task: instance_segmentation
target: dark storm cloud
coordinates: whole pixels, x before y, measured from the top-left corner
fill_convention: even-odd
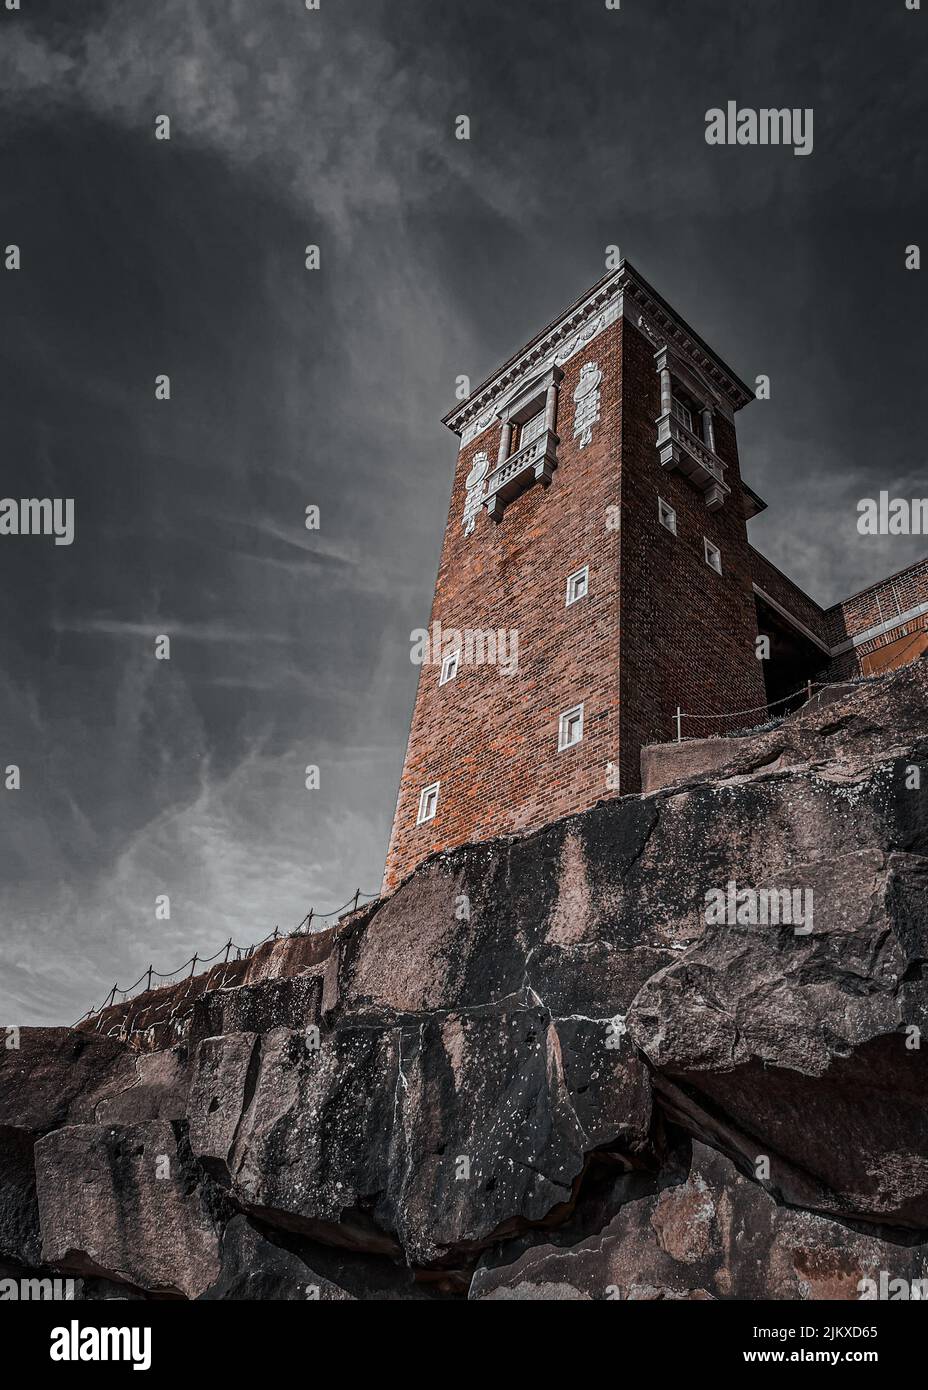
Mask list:
[[[882,487],[909,497],[924,490],[914,405],[923,393],[925,322],[921,277],[903,272],[902,248],[924,234],[924,23],[894,1],[652,0],[609,12],[600,3],[327,3],[311,14],[293,0],[183,0],[40,4],[0,20],[3,134],[0,241],[22,246],[23,271],[1,276],[5,439],[0,495],[74,496],[78,530],[71,548],[24,536],[0,545],[2,760],[23,766],[23,790],[1,797],[0,1010],[14,1021],[61,1021],[103,992],[113,973],[133,980],[151,958],[164,967],[234,936],[244,941],[378,884],[415,685],[408,633],[427,618],[456,444],[438,424],[462,371],[478,381],[602,273],[604,247],[614,241],[743,377],[770,373],[774,396],[740,416],[744,474],[772,506],[754,525],[754,540],[821,600],[829,602],[921,554],[920,538],[859,538],[854,504]],[[708,149],[703,113],[730,98],[751,105],[815,107],[815,153],[802,160],[781,149]],[[172,662],[153,661],[156,633],[172,634]],[[155,895],[172,894],[172,921],[154,922]],[[171,374],[171,404],[154,402],[154,377]],[[171,143],[153,140],[156,114],[172,115]],[[303,270],[305,244],[321,245],[322,270]],[[451,138],[457,113],[472,118],[470,143]],[[306,763],[321,765],[320,791],[302,789]],[[306,505],[321,507],[321,530],[304,529]]]

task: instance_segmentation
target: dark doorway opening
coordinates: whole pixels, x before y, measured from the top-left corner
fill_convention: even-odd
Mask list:
[[[768,637],[770,642],[770,656],[763,663],[766,696],[772,717],[791,712],[802,705],[807,697],[808,682],[821,679],[828,665],[829,657],[825,652],[759,596],[755,595],[759,635]]]

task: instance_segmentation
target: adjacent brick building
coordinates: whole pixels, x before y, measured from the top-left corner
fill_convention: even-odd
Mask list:
[[[675,738],[679,709],[683,736],[725,732],[764,720],[768,703],[789,695],[812,676],[835,678],[908,658],[928,635],[928,561],[825,611],[748,544],[747,521],[766,505],[741,478],[734,416],[754,393],[626,261],[507,362],[444,419],[461,441],[428,633],[416,651],[423,663],[383,881],[388,892],[432,851],[501,834],[518,833],[640,787],[639,754],[644,743]],[[757,634],[770,636],[770,660],[757,660]]]

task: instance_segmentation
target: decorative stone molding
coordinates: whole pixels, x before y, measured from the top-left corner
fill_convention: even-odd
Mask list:
[[[616,321],[621,313],[621,295],[602,314],[586,325],[582,331],[573,335],[562,345],[540,373],[536,369],[503,396],[484,414],[473,420],[462,429],[460,447],[464,447],[491,425],[496,417],[510,418],[529,392],[533,392],[538,380],[556,371],[558,382],[563,375],[562,366],[606,328]],[[447,416],[444,423],[450,422]]]
[[[643,279],[629,267],[630,283],[626,286],[624,315],[635,321],[635,314],[641,314],[638,324],[653,341],[658,341],[673,353],[678,363],[697,375],[701,383],[700,394],[713,396],[716,407],[731,420],[735,412],[754,399],[754,392],[735,375]]]
[[[719,406],[719,398],[715,390],[695,365],[668,345],[655,352],[655,362],[661,378],[661,414],[657,422],[657,445],[662,466],[669,470],[678,468],[704,491],[706,507],[713,512],[721,507],[731,490],[725,479],[726,465],[715,452],[713,412]],[[674,379],[678,380],[699,406],[703,433],[702,441],[672,413]]]
[[[502,414],[503,420],[511,424],[519,424],[530,418],[550,397],[552,390],[556,402],[556,392],[564,374],[562,369],[555,363],[551,363],[545,370],[530,381],[516,394],[509,399]],[[549,428],[554,428],[553,422]]]
[[[705,406],[701,411],[703,426],[703,437],[707,447],[715,455],[715,441],[713,415],[711,407]]]
[[[580,378],[572,396],[575,404],[573,433],[581,449],[591,442],[593,425],[600,420],[600,385],[603,377],[596,362],[591,361],[584,364],[581,370]]]
[[[622,310],[622,301],[620,296],[598,316],[592,320],[581,330],[571,337],[567,343],[558,351],[556,359],[559,363],[566,362],[621,316]]]
[[[621,315],[621,295],[613,277],[596,287],[589,297],[541,335],[521,354],[472,394],[470,398],[445,417],[443,422],[460,435],[462,448],[484,430],[513,403],[521,398],[527,388],[548,369],[564,364]]]
[[[717,396],[716,408],[731,419],[735,411],[755,397],[748,387],[703,343],[628,263],[624,263],[549,327],[444,418],[444,423],[461,436],[461,447],[465,447],[503,413],[547,367],[565,363],[622,315],[656,342],[670,346],[696,370]]]
[[[479,451],[474,458],[471,469],[465,481],[466,495],[462,523],[465,535],[469,536],[474,531],[476,517],[481,508],[485,493],[485,481],[489,466],[488,454],[484,451]]]
[[[668,345],[665,345],[654,354],[657,370],[662,373],[668,373],[680,383],[692,397],[700,403],[701,408],[712,410],[721,408],[721,400],[712,383],[708,381],[695,364],[679,351]]]
[[[497,523],[501,520],[507,504],[527,488],[539,481],[546,488],[550,483],[557,464],[556,451],[559,440],[556,434],[548,429],[495,468],[487,480],[486,496],[483,503],[490,517]]]
[[[724,477],[725,464],[676,418],[668,412],[658,419],[657,444],[661,465],[668,470],[678,469],[704,492],[706,506],[711,512],[721,507],[731,490]]]

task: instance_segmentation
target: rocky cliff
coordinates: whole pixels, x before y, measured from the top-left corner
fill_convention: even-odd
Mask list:
[[[392,895],[316,936],[287,939],[171,990],[155,991],[75,1028],[20,1030],[0,1053],[0,1261],[4,1273],[72,1273],[85,1297],[602,1299],[859,1298],[861,1280],[928,1276],[928,981],[928,665],[924,660],[889,676],[831,690],[774,730],[651,753],[646,795],[615,799],[530,835],[468,846],[429,860]],[[796,893],[810,911],[790,922],[751,909],[768,889]],[[708,909],[714,889],[742,904],[734,916]]]

